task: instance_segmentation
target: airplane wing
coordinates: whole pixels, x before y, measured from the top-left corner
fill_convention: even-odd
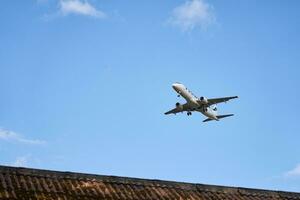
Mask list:
[[[182,105],[182,109],[178,108],[175,108],[171,110],[164,113],[166,115],[171,114],[175,114],[181,112],[188,111],[188,107],[189,108],[187,103],[186,103]]]
[[[232,99],[238,98],[238,96],[230,96],[232,97],[227,97],[217,98],[207,99],[209,105],[211,105],[221,103],[226,102]]]

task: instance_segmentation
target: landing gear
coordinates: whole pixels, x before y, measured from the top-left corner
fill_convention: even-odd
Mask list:
[[[188,111],[187,114],[188,116],[192,115],[192,112]]]

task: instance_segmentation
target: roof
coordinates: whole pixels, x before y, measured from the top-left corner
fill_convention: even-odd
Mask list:
[[[218,186],[166,181],[142,179],[122,177],[96,175],[70,172],[66,172],[14,167],[0,166],[0,199],[45,199],[50,200],[59,199],[63,200],[76,199],[84,199],[88,200],[97,199],[122,200],[200,200],[227,200],[263,200],[270,199],[274,200],[278,199],[283,200],[287,199],[300,200],[300,193],[265,190],[233,187]]]

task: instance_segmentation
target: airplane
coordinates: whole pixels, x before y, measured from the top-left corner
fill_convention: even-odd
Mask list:
[[[178,102],[175,104],[175,108],[167,112],[165,112],[165,115],[171,114],[175,114],[181,112],[187,112],[188,116],[192,115],[192,111],[197,111],[201,113],[207,117],[208,118],[202,121],[206,122],[214,120],[218,121],[223,118],[229,117],[235,115],[233,114],[218,115],[217,113],[217,109],[216,104],[226,102],[232,99],[238,98],[238,96],[234,96],[218,98],[214,98],[208,99],[204,97],[203,96],[199,98],[197,97],[189,90],[182,84],[178,82],[177,82],[173,84],[172,85],[173,89],[178,93],[178,97],[182,96],[187,102],[185,104],[181,104]]]

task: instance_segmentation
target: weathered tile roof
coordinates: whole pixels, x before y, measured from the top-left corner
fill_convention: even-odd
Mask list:
[[[231,187],[217,186],[174,182],[157,180],[151,180],[110,176],[93,175],[89,174],[66,172],[62,172],[45,170],[0,166],[0,199],[25,199],[27,200],[42,199],[52,200],[57,199],[65,200],[74,199],[80,199],[91,200],[96,199],[119,200],[197,200],[273,200],[300,200],[300,193],[296,193],[276,191]]]

